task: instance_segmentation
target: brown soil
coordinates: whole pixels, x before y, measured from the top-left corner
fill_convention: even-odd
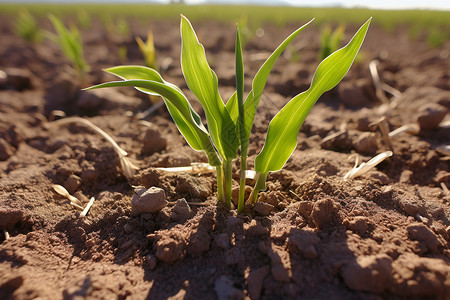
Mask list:
[[[241,216],[217,203],[214,174],[164,173],[154,167],[186,166],[193,162],[205,162],[204,154],[191,150],[178,132],[165,109],[160,109],[146,120],[152,124],[141,124],[134,116],[152,105],[147,98],[130,88],[95,93],[81,92],[57,46],[48,41],[35,45],[28,44],[13,34],[10,20],[4,17],[1,21],[0,68],[8,74],[0,83],[0,230],[0,275],[0,299],[124,299],[244,299],[447,299],[450,294],[450,196],[440,184],[450,187],[450,159],[437,148],[450,142],[449,110],[450,106],[450,42],[434,50],[421,40],[410,40],[405,29],[400,28],[388,33],[375,26],[370,27],[361,56],[339,87],[325,94],[313,109],[300,132],[298,148],[283,170],[269,175],[268,190],[261,194],[259,204]],[[98,22],[84,32],[86,58],[92,67],[88,85],[113,79],[101,72],[102,68],[122,64],[143,64],[133,35],[145,36],[148,28],[153,29],[159,59],[165,79],[179,85],[190,96],[180,70],[178,21],[160,21],[141,28],[133,22],[130,38],[111,36]],[[293,42],[294,47],[301,50],[297,63],[281,57],[271,76],[257,114],[249,152],[250,164],[262,145],[269,120],[291,97],[307,88],[317,63],[318,27],[310,26]],[[194,24],[200,39],[204,43],[210,63],[218,74],[223,99],[233,92],[234,25],[210,22]],[[369,126],[382,116],[386,118],[390,131],[409,123],[419,123],[422,129],[416,134],[405,133],[392,139],[394,155],[361,178],[343,181],[344,174],[355,164],[350,154],[358,153],[362,162],[389,149],[376,126]],[[112,135],[140,167],[138,174],[129,181],[122,175],[116,154],[105,140],[83,125],[47,126],[55,116],[54,110],[63,110],[65,114],[82,116]],[[300,23],[280,28],[267,25],[261,38],[254,37],[246,44],[246,86],[249,91],[251,78],[261,63],[256,54],[272,51]],[[156,213],[132,214],[131,205],[134,190],[131,185],[162,187],[170,204]],[[381,60],[378,68],[385,82],[402,92],[397,107],[385,111],[376,96],[368,65],[372,59]],[[85,219],[65,198],[52,191],[51,184],[61,184],[86,204],[91,196],[97,199]],[[120,45],[128,48],[128,58],[123,62],[117,57]],[[343,133],[322,143],[324,138],[343,129]],[[357,29],[348,27],[347,40]],[[192,104],[200,112],[199,103]]]

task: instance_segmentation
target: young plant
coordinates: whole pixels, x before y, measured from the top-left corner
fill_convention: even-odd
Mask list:
[[[136,41],[142,54],[143,54],[146,66],[149,67],[158,71],[159,69],[157,65],[155,48],[153,34],[151,30],[150,29],[147,33],[147,39],[145,43],[140,37],[136,37]]]
[[[330,54],[338,49],[340,44],[342,41],[345,29],[345,25],[341,25],[333,31],[332,31],[330,26],[326,26],[321,30],[320,37],[320,44],[319,59],[320,61],[324,59],[330,55]]]
[[[56,35],[49,33],[49,37],[54,41],[59,44],[65,56],[69,59],[77,73],[82,83],[84,83],[85,78],[87,72],[91,69],[87,63],[84,59],[83,52],[83,46],[80,34],[76,26],[72,25],[69,29],[65,27],[62,21],[53,15],[49,15],[49,18],[53,25],[56,31]]]
[[[140,66],[122,66],[110,68],[105,71],[120,77],[123,81],[114,81],[90,87],[90,89],[107,87],[132,86],[145,93],[161,95],[177,127],[188,143],[193,149],[205,152],[211,165],[216,167],[218,192],[218,200],[225,200],[227,206],[231,207],[232,160],[236,158],[239,148],[241,161],[240,191],[237,211],[242,212],[244,205],[245,175],[248,144],[258,104],[270,73],[277,59],[292,41],[311,21],[295,31],[281,43],[264,63],[254,77],[252,88],[244,102],[244,72],[241,41],[239,30],[236,35],[236,91],[225,104],[218,92],[218,78],[207,62],[204,48],[199,42],[190,22],[182,15],[181,22],[181,36],[182,40],[181,59],[182,71],[188,86],[204,108],[208,129],[203,126],[199,116],[192,108],[187,98],[178,87],[166,81],[153,69]],[[272,120],[269,126],[265,144],[255,161],[255,169],[257,173],[257,181],[251,198],[256,202],[258,191],[265,189],[265,182],[269,172],[280,170],[295,149],[299,130],[307,114],[321,94],[337,85],[349,69],[363,41],[370,22],[369,19],[360,29],[347,46],[331,55],[319,65],[310,88],[292,99]]]
[[[41,42],[42,38],[42,32],[33,16],[27,11],[23,11],[19,13],[19,14],[17,19],[14,24],[14,32],[26,41],[33,43]]]

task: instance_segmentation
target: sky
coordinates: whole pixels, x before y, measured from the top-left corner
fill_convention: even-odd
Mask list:
[[[450,0],[407,0],[409,1],[401,0],[380,0],[376,1],[372,0],[361,1],[353,0],[317,0],[313,1],[309,0],[279,0],[275,1],[265,0],[260,0],[261,2],[268,3],[284,3],[292,5],[307,6],[333,6],[340,5],[346,7],[363,6],[371,8],[388,9],[411,9],[415,8],[428,9],[450,10]],[[0,0],[0,2],[11,2],[15,3],[22,2],[51,2],[55,3],[74,2],[151,2],[167,3],[171,0],[128,0],[130,1],[122,0]],[[233,4],[245,2],[246,0],[220,0],[220,2]],[[206,0],[185,0],[186,3],[191,4],[200,4]],[[250,2],[257,2],[257,0],[247,0]]]

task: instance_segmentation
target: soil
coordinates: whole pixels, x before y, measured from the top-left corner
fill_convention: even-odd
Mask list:
[[[154,32],[156,48],[164,79],[181,86],[200,114],[201,107],[188,90],[181,73],[179,60],[180,46],[178,21],[153,21],[146,24],[130,21],[132,34],[127,37],[114,35],[95,19],[91,28],[82,30],[85,46],[85,56],[92,69],[85,83],[80,85],[57,46],[48,40],[32,45],[13,34],[11,18],[2,18],[0,49],[1,86],[0,95],[0,265],[0,299],[303,299],[448,299],[450,292],[450,194],[450,155],[440,148],[450,143],[450,40],[438,48],[431,48],[421,36],[412,41],[401,25],[390,33],[372,25],[357,61],[339,86],[322,96],[307,118],[298,137],[298,147],[282,171],[270,174],[266,191],[261,193],[259,203],[241,215],[217,202],[215,176],[212,172],[192,173],[170,173],[155,168],[185,166],[206,160],[205,156],[190,149],[177,130],[165,108],[158,109],[143,122],[136,117],[153,105],[147,97],[128,87],[94,92],[81,91],[81,87],[114,79],[100,70],[122,64],[144,64],[133,36],[146,37],[147,28]],[[291,97],[307,88],[317,65],[319,27],[310,26],[293,43],[293,49],[300,49],[298,61],[287,55],[280,58],[271,75],[257,113],[249,150],[249,166],[263,144],[268,122]],[[211,64],[218,76],[222,97],[227,100],[234,89],[234,24],[203,21],[193,23]],[[246,91],[250,89],[252,77],[270,52],[300,23],[281,27],[265,24],[263,37],[252,36],[245,45]],[[356,153],[362,162],[390,149],[376,124],[383,116],[390,132],[406,124],[418,124],[419,130],[413,133],[406,132],[391,138],[393,155],[361,177],[344,181],[344,175],[353,167]],[[135,176],[128,179],[122,174],[118,157],[108,142],[89,128],[78,124],[51,126],[50,122],[64,115],[85,117],[111,135],[140,169]],[[138,185],[164,196],[160,211],[141,213],[130,207]],[[369,61],[379,60],[378,71],[385,82],[400,91],[395,97],[385,94],[394,105],[385,105],[377,96],[369,70]],[[86,217],[52,189],[52,184],[60,184],[85,204],[93,196],[96,200]],[[346,40],[357,30],[355,26],[347,26]],[[118,56],[120,47],[127,49],[127,58]],[[236,160],[234,178],[237,187],[239,178]],[[42,21],[43,28],[52,28],[47,21]]]

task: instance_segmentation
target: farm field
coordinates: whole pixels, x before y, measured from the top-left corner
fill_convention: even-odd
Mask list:
[[[446,299],[450,293],[450,30],[450,12],[424,11],[381,11],[336,9],[198,6],[95,6],[0,5],[0,264],[0,299],[327,299]],[[259,193],[259,201],[238,214],[239,159],[233,160],[233,206],[231,210],[218,200],[216,174],[210,167],[194,168],[192,172],[170,169],[208,163],[206,155],[191,149],[156,96],[150,97],[129,87],[88,90],[81,89],[116,79],[101,70],[118,65],[142,65],[146,64],[135,37],[147,40],[149,29],[153,34],[157,65],[164,80],[176,84],[187,95],[194,110],[206,121],[202,107],[186,84],[181,69],[180,12],[190,19],[213,70],[217,73],[221,97],[228,100],[235,90],[235,24],[239,22],[244,43],[245,91],[251,91],[254,74],[285,37],[314,17],[315,21],[296,37],[273,67],[257,110],[248,150],[248,169],[254,169],[254,160],[262,148],[270,120],[292,97],[308,89],[319,62],[322,34],[326,25],[344,30],[342,48],[369,17],[373,18],[360,52],[344,80],[322,96],[310,112],[299,133],[296,150],[281,171],[269,173],[266,190]],[[84,58],[90,69],[81,77],[47,32],[56,32],[47,16],[49,12],[78,27],[83,41]],[[131,176],[124,171],[115,149],[104,137],[82,123],[56,124],[67,117],[80,117],[100,127],[117,142],[137,169]],[[32,43],[17,35],[18,14],[25,9],[34,17],[42,36]],[[155,212],[145,211],[137,204],[141,187],[162,189],[165,199]],[[359,164],[390,150],[393,154],[362,176],[344,179],[357,160]],[[85,217],[67,198],[55,192],[53,185],[61,185],[84,206],[95,199]],[[247,198],[256,182],[248,177],[245,190]]]

